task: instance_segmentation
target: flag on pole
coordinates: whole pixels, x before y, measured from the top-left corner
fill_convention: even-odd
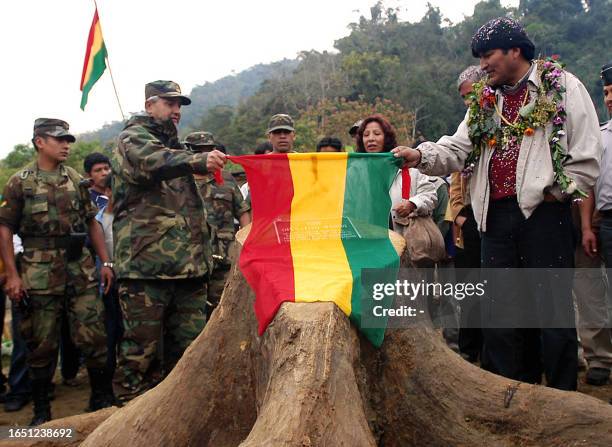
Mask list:
[[[253,212],[252,226],[240,255],[240,268],[256,295],[255,310],[261,336],[283,302],[333,301],[375,346],[381,346],[384,337],[385,327],[368,328],[362,326],[362,298],[368,295],[362,284],[363,269],[380,269],[383,275],[395,276],[399,265],[399,257],[389,238],[388,222],[391,205],[389,190],[401,162],[389,154],[336,153],[291,153],[248,156],[229,157],[230,160],[243,166],[247,175]]]
[[[103,37],[97,9],[96,8],[90,29],[87,44],[81,81],[80,88],[82,95],[80,107],[83,111],[88,99],[88,95],[93,86],[103,74],[106,68],[106,61],[107,53]]]

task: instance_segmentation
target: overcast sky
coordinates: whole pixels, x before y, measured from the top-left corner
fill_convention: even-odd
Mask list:
[[[369,8],[376,0],[222,0],[218,1],[172,0],[98,0],[99,15],[113,73],[125,113],[142,110],[144,100],[144,83],[158,79],[170,79],[179,82],[184,92],[188,92],[195,86],[240,71],[258,63],[266,63],[285,58],[294,58],[300,50],[333,50],[333,41],[348,34],[347,24],[357,20],[361,14],[369,16]],[[28,142],[31,137],[33,120],[38,117],[53,117],[67,120],[75,133],[97,129],[105,123],[121,118],[110,80],[108,70],[92,89],[85,112],[79,109],[81,93],[79,89],[86,41],[94,10],[94,0],[22,0],[13,2],[2,2],[0,17],[0,81],[5,105],[0,110],[0,157],[4,157],[16,144]],[[432,4],[439,6],[444,16],[455,22],[472,13],[476,0],[429,0]],[[426,10],[427,0],[388,0],[385,5],[402,7],[401,18],[409,21],[419,20]],[[515,4],[519,1],[505,0],[502,4]]]

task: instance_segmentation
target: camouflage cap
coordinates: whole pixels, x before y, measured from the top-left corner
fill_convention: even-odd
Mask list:
[[[168,99],[175,98],[180,98],[182,106],[191,104],[191,100],[186,96],[182,95],[180,87],[176,82],[165,80],[159,80],[145,84],[145,100],[155,96]]]
[[[49,136],[66,139],[71,142],[75,142],[76,138],[69,132],[69,127],[68,123],[60,119],[44,118],[39,118],[35,120],[33,130],[33,137],[40,136]]]
[[[363,121],[364,120],[358,120],[353,124],[349,130],[349,134],[352,136],[356,135],[357,132],[359,128]]]
[[[294,126],[294,121],[289,115],[285,114],[276,114],[270,119],[268,127],[267,133],[270,133],[276,130],[280,130],[282,129],[290,131],[295,131]]]
[[[214,138],[212,133],[201,131],[193,132],[187,135],[183,143],[193,146],[216,146],[217,144]]]

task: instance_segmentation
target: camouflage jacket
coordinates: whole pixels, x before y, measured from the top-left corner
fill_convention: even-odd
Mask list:
[[[59,182],[50,182],[42,177],[35,160],[11,177],[4,189],[4,199],[0,206],[0,224],[4,225],[20,236],[25,249],[19,263],[19,270],[25,287],[30,294],[51,295],[64,295],[67,285],[72,285],[78,294],[96,285],[94,260],[88,250],[83,249],[80,259],[68,263],[65,248],[28,248],[29,242],[35,238],[38,242],[48,240],[50,244],[73,233],[87,233],[87,222],[96,216],[96,209],[89,197],[87,190],[79,186],[80,176],[74,169],[63,165],[59,166]]]
[[[236,230],[234,219],[239,219],[244,213],[249,211],[250,207],[243,197],[232,175],[227,172],[223,172],[224,183],[219,185],[214,181],[214,177],[210,174],[204,177],[196,178],[207,212],[207,220],[213,233],[212,242],[212,248],[216,265],[230,266],[235,254],[233,248]]]
[[[206,154],[194,154],[182,149],[177,137],[176,127],[171,121],[161,123],[146,115],[136,115],[129,119],[118,139],[118,144],[112,155],[114,216],[113,228],[115,272],[118,278],[151,279],[177,279],[203,276],[210,270],[211,264],[209,232],[202,200],[194,180],[193,173],[206,174]]]

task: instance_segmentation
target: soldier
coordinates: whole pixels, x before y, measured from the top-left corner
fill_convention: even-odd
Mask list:
[[[250,223],[250,206],[243,198],[242,194],[230,173],[223,172],[224,183],[220,185],[215,182],[213,174],[202,175],[194,174],[197,183],[205,205],[207,214],[207,219],[212,231],[212,241],[214,265],[214,269],[209,281],[207,316],[211,315],[219,301],[234,258],[236,228],[234,224],[234,219],[238,220],[241,228]],[[188,135],[185,140],[186,145],[194,152],[208,153],[218,146],[210,132],[193,132]]]
[[[295,139],[295,132],[293,119],[288,114],[276,114],[270,119],[267,131],[268,140],[272,145],[272,153],[286,153],[293,152],[293,148]]]
[[[113,405],[112,372],[105,368],[107,351],[103,321],[103,305],[96,292],[95,268],[91,253],[83,248],[87,232],[94,248],[104,264],[101,270],[101,280],[108,290],[113,279],[112,264],[106,251],[101,230],[94,218],[96,211],[79,174],[73,169],[63,164],[69,153],[70,143],[75,141],[66,122],[56,119],[40,118],[35,121],[33,141],[38,158],[9,179],[4,191],[4,200],[0,206],[0,253],[6,266],[7,278],[5,288],[7,295],[18,304],[22,314],[21,331],[29,349],[27,360],[31,379],[34,404],[34,416],[30,425],[37,425],[51,419],[48,394],[54,360],[57,356],[60,317],[63,311],[68,312],[73,340],[86,358],[91,387],[90,410],[95,410]],[[24,250],[18,270],[14,257],[12,238],[15,233],[22,238]]]
[[[264,153],[256,150],[255,154],[280,153],[285,153],[294,152],[293,148],[296,134],[295,135],[294,123],[293,119],[288,114],[276,114],[271,117],[266,133],[268,138],[268,141],[271,146],[271,151],[264,149]],[[250,204],[250,195],[248,181],[239,188],[243,196]],[[261,144],[258,149],[264,146]]]
[[[601,162],[601,173],[597,181],[594,194],[591,190],[588,197],[580,202],[580,212],[581,246],[577,251],[576,262],[577,270],[574,290],[576,294],[580,320],[579,332],[584,350],[584,355],[588,365],[585,382],[595,386],[602,386],[609,383],[612,366],[612,316],[609,293],[606,287],[609,279],[601,271],[602,260],[609,273],[612,263],[612,182],[610,172],[612,165],[612,120],[603,124],[600,129],[603,146]],[[612,62],[602,66],[600,75],[603,82],[604,102],[611,117],[612,115]]]
[[[114,216],[113,230],[115,242],[115,270],[118,280],[118,289],[125,330],[120,350],[118,382],[124,389],[124,397],[128,399],[149,389],[174,366],[190,343],[200,333],[205,323],[205,306],[207,294],[206,275],[211,273],[210,238],[204,208],[193,174],[204,174],[222,168],[226,160],[225,155],[218,151],[194,154],[185,150],[178,140],[177,133],[181,106],[191,104],[190,98],[182,95],[178,83],[170,81],[154,81],[145,86],[145,113],[135,115],[129,119],[118,138],[118,144],[112,155]],[[161,364],[155,365],[156,356]]]

